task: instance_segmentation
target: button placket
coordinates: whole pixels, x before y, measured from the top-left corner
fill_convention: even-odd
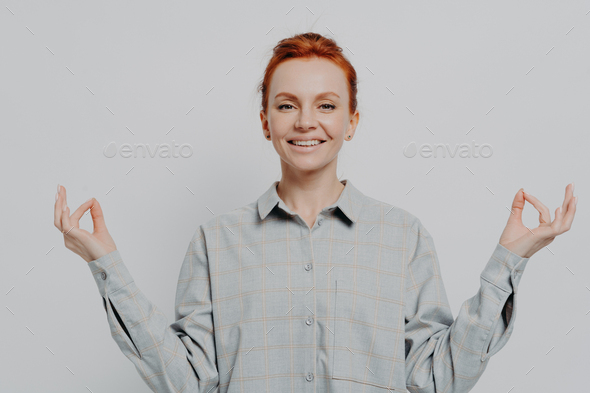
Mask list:
[[[309,262],[305,263],[303,267],[306,272],[311,272],[313,268],[314,256],[312,251],[313,247],[311,244],[314,238],[314,229],[318,229],[316,227],[321,225],[323,219],[320,216],[316,217],[316,223],[309,230],[309,243],[311,247],[306,248],[307,255],[305,256]],[[313,364],[313,358],[317,351],[315,334],[317,329],[312,329],[308,332],[310,343],[314,349],[305,354],[306,359],[305,364]],[[311,290],[307,291],[308,296],[312,296],[312,303],[311,310],[309,307],[305,307],[308,312],[313,315],[315,311],[315,305],[313,301],[313,291],[315,286],[312,286]],[[314,326],[314,319],[311,315],[304,318],[306,326],[313,328]],[[307,382],[312,382],[314,379],[314,373],[310,371],[306,373],[305,378]],[[307,283],[310,279],[311,281],[308,285],[313,285],[315,280],[313,276],[310,276],[304,279]]]

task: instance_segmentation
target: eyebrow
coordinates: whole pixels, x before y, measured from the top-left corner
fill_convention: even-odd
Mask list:
[[[279,92],[275,97],[276,100],[279,96],[284,96],[291,99],[296,100],[297,100],[297,97],[294,95],[290,93],[284,92]],[[335,93],[330,91],[328,92],[319,93],[316,97],[316,99],[322,98],[325,97],[332,95],[336,96],[337,98],[341,98]]]

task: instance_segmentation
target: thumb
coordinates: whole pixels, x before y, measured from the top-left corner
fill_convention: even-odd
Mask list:
[[[512,213],[510,215],[508,221],[515,221],[522,222],[522,212],[524,208],[525,203],[524,192],[523,188],[521,188],[514,197],[511,208]]]
[[[102,209],[99,202],[94,198],[92,198],[90,208],[91,216],[92,216],[94,232],[99,231],[106,231],[106,226]]]

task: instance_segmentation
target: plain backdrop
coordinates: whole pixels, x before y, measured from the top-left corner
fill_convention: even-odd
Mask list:
[[[354,140],[345,142],[338,159],[338,178],[349,179],[366,195],[408,210],[422,221],[434,239],[449,300],[455,318],[463,302],[478,292],[480,275],[503,231],[514,195],[521,187],[541,200],[552,212],[562,204],[566,185],[574,180],[579,201],[573,227],[531,258],[519,287],[515,331],[506,346],[494,356],[472,392],[526,393],[587,390],[590,342],[590,268],[586,248],[589,235],[587,199],[590,135],[590,3],[586,1],[480,1],[416,2],[351,1],[163,2],[147,1],[55,2],[3,0],[0,15],[0,104],[2,177],[0,240],[2,302],[0,352],[0,392],[150,392],[148,387],[112,339],[100,295],[85,260],[64,247],[63,235],[53,226],[54,196],[58,182],[66,187],[71,212],[90,197],[97,197],[104,210],[107,226],[140,290],[172,321],[176,283],[185,251],[196,228],[209,218],[255,201],[280,175],[280,161],[271,143],[264,139],[259,118],[260,96],[256,91],[273,48],[280,39],[311,30],[335,39],[358,72],[360,121]],[[184,157],[109,156],[109,146],[146,144],[153,150],[162,144],[185,145]],[[491,146],[482,157],[403,155],[406,148],[442,145],[452,150],[464,143]],[[538,226],[538,212],[527,203],[523,221],[530,229]],[[93,230],[89,214],[80,221],[83,229]]]

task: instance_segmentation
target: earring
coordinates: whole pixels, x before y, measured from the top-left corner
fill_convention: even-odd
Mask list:
[[[270,135],[267,135],[266,138],[269,139],[270,139]]]
[[[351,135],[348,135],[348,139],[352,138],[351,137]]]

